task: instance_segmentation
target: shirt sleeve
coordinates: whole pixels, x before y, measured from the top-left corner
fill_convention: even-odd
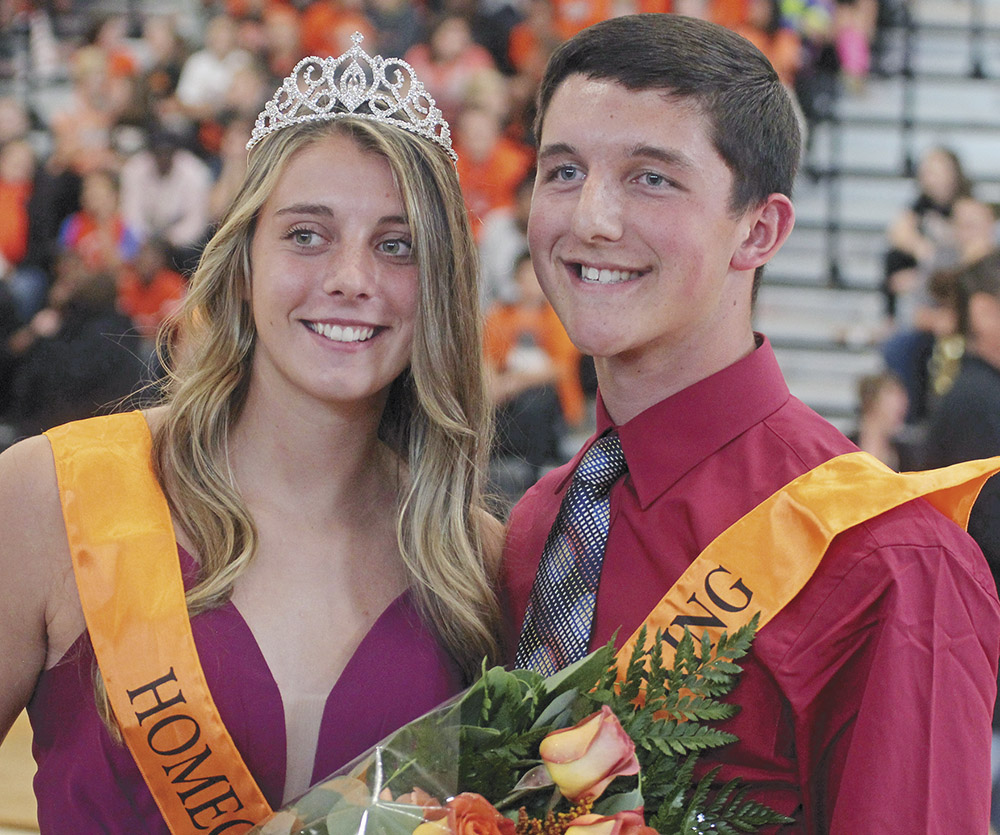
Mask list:
[[[974,543],[957,529],[944,533],[942,545],[876,546],[843,576],[787,654],[782,671],[794,684],[795,742],[803,788],[805,831],[838,835],[895,832],[986,832],[989,818],[991,719],[996,690],[997,660],[1000,653],[1000,609],[991,578]]]

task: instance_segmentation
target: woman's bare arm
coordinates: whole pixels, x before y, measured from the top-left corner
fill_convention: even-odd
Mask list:
[[[30,699],[40,672],[45,668],[49,654],[51,627],[79,634],[80,623],[71,566],[59,500],[51,451],[47,440],[40,436],[22,441],[0,454],[0,741],[4,738],[11,725]]]

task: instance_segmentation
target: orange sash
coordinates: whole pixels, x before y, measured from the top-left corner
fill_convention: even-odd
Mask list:
[[[52,446],[66,530],[85,619],[110,702],[126,742],[170,830],[175,835],[199,833],[243,833],[271,811],[218,715],[198,658],[185,603],[182,577],[169,507],[152,471],[150,431],[140,411],[71,423],[46,432]]]
[[[660,629],[664,636],[664,665],[671,667],[675,650],[686,626],[698,638],[704,630],[715,644],[724,631],[730,634],[760,613],[759,630],[797,595],[814,573],[834,536],[915,498],[922,497],[943,514],[966,529],[971,509],[985,481],[1000,470],[1000,457],[966,462],[940,469],[913,473],[896,473],[869,454],[856,452],[838,456],[791,481],[715,538],[681,576],[645,620],[648,647]],[[623,676],[639,635],[639,628],[618,652],[619,673]]]

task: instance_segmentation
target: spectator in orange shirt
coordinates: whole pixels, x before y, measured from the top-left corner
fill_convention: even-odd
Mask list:
[[[777,0],[746,0],[744,19],[726,25],[753,43],[771,62],[786,88],[792,93],[796,75],[802,65],[803,57],[803,49],[801,37],[795,29],[782,24],[779,7]]]
[[[593,24],[609,18],[632,13],[660,13],[673,11],[671,0],[550,0],[556,13],[560,34],[564,39],[568,39],[581,30]]]
[[[508,50],[509,60],[519,76],[523,76],[530,79],[537,85],[541,80],[549,55],[564,40],[557,26],[556,13],[550,0],[529,0],[524,18],[511,29]]]
[[[36,165],[34,150],[26,140],[16,139],[0,146],[0,283],[3,287],[2,292],[20,322],[26,322],[43,304],[48,285],[46,274],[37,267],[23,263],[28,247],[29,223],[28,203],[32,194]]]
[[[301,20],[301,38],[304,54],[322,57],[341,55],[351,47],[351,36],[356,31],[361,33],[368,42],[364,44],[366,50],[372,48],[375,37],[375,30],[363,13],[362,4],[357,0],[313,0],[303,12]]]
[[[0,146],[0,275],[4,274],[4,266],[16,266],[23,258],[27,249],[28,221],[27,204],[31,194],[35,165],[34,151],[26,140],[15,140]]]
[[[460,14],[445,14],[433,23],[427,42],[417,44],[405,53],[404,59],[411,64],[449,123],[455,125],[464,104],[470,80],[478,70],[495,69],[495,62],[487,49],[474,41],[469,21]]]
[[[533,149],[502,135],[501,119],[493,110],[479,107],[468,107],[461,115],[457,124],[455,143],[459,158],[457,168],[462,189],[469,212],[474,234],[478,240],[483,220],[490,211],[513,204],[517,187],[533,164]]]
[[[61,227],[59,235],[59,246],[62,251],[72,251],[80,256],[87,270],[91,272],[107,272],[114,275],[124,262],[134,257],[138,251],[140,242],[138,236],[125,224],[119,209],[119,182],[116,173],[106,170],[97,170],[86,175],[82,185],[80,210],[67,217]]]
[[[267,77],[265,88],[269,91],[280,84],[282,80],[307,53],[302,44],[301,12],[294,7],[278,0],[269,0],[260,8],[249,9],[247,14],[236,18],[238,32],[237,40],[241,48],[254,57],[253,65]],[[268,98],[266,92],[262,99]]]
[[[153,349],[157,332],[162,322],[178,308],[186,290],[186,283],[183,277],[168,266],[169,247],[163,239],[151,238],[144,242],[135,259],[120,272],[117,283],[117,308],[129,317],[150,353]]]
[[[580,425],[585,413],[584,397],[579,376],[580,355],[541,290],[526,250],[519,259],[515,273],[518,298],[512,302],[495,304],[488,312],[485,325],[484,352],[489,375],[489,392],[496,409],[497,437],[494,458],[515,460],[525,465],[517,469],[518,476],[498,485],[514,499],[540,476],[542,468],[564,462],[567,458],[562,448],[568,426]]]

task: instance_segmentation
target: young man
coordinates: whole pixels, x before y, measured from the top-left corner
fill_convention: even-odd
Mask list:
[[[766,339],[751,330],[752,303],[761,268],[781,247],[794,222],[790,191],[799,154],[798,129],[790,102],[769,63],[748,41],[711,24],[671,14],[618,17],[584,31],[556,50],[541,85],[538,110],[539,164],[528,235],[538,279],[578,348],[594,356],[599,384],[597,439],[617,432],[628,470],[610,489],[610,530],[586,649],[628,637],[712,540],[797,477],[856,447],[790,394]],[[737,775],[752,784],[754,797],[795,818],[789,833],[873,833],[984,832],[988,818],[990,722],[1000,644],[1000,606],[983,556],[968,536],[925,501],[911,501],[842,532],[817,554],[815,569],[762,626],[732,698],[743,710],[725,725],[740,741],[716,754],[723,780]],[[551,646],[551,632],[539,613],[551,612],[552,581],[532,593],[535,577],[556,576],[539,563],[573,473],[593,439],[570,464],[549,474],[524,497],[511,516],[504,573],[512,650],[521,641],[518,661],[541,669],[573,660]],[[704,611],[671,623],[696,625],[750,605],[759,574],[778,587],[800,568],[788,518],[805,528],[883,495],[842,479],[814,496],[818,507],[791,502],[743,545],[761,550],[739,570],[709,566],[703,589],[690,596]]]

